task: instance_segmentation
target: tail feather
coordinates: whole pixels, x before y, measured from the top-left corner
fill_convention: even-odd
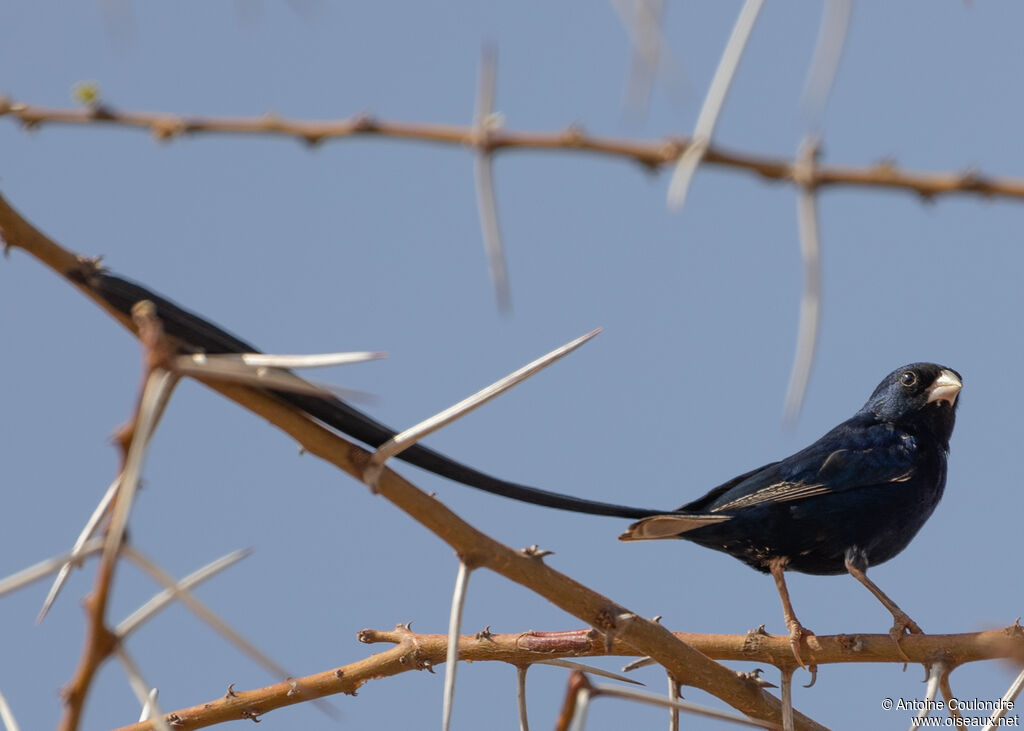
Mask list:
[[[98,271],[73,273],[73,279],[91,290],[120,312],[129,314],[133,305],[140,300],[153,301],[166,332],[194,348],[207,353],[260,352],[254,346],[143,286],[120,277]],[[520,501],[573,512],[635,519],[659,514],[663,510],[606,503],[548,491],[498,479],[417,444],[400,453],[397,458],[438,475],[484,491]],[[271,390],[274,395],[337,430],[373,447],[377,447],[395,436],[395,431],[336,398]]]
[[[619,536],[619,540],[626,541],[654,540],[659,539],[678,538],[687,532],[698,528],[723,522],[732,518],[728,515],[694,514],[664,514],[645,518],[629,526],[628,530]]]

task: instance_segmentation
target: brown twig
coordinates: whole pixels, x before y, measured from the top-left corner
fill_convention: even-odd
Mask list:
[[[256,117],[194,117],[156,112],[116,110],[105,106],[93,108],[52,108],[23,103],[0,96],[0,116],[12,116],[31,129],[47,124],[99,125],[108,124],[148,130],[159,140],[169,140],[179,136],[201,134],[249,134],[293,137],[310,144],[356,136],[374,136],[471,147],[481,144],[474,126],[384,120],[363,114],[336,120],[298,120],[267,114]],[[813,187],[846,186],[908,190],[928,199],[942,195],[957,194],[1024,199],[1024,178],[989,177],[971,169],[960,172],[927,172],[898,169],[890,160],[866,166],[818,165],[814,172]],[[654,170],[676,162],[692,141],[685,137],[675,137],[658,140],[634,140],[589,135],[576,125],[559,131],[533,132],[498,129],[488,132],[485,143],[488,150],[519,149],[578,151],[628,159]],[[792,160],[710,145],[704,155],[703,163],[749,172],[769,180],[795,182],[797,164]]]
[[[99,564],[93,590],[84,603],[88,617],[85,646],[73,679],[64,691],[65,712],[59,727],[64,731],[74,731],[79,728],[86,698],[98,668],[117,648],[119,639],[106,625],[106,612],[127,519],[138,474],[137,468],[142,459],[137,456],[145,447],[169,397],[169,390],[174,386],[160,369],[170,352],[170,347],[153,313],[151,304],[135,313],[134,323],[144,350],[144,388],[137,403],[133,420],[119,430],[117,440],[122,452],[120,474],[122,478],[114,499],[112,516],[107,528],[106,546]]]
[[[362,629],[358,638],[365,643],[395,643],[395,648],[342,668],[294,679],[298,692],[285,682],[219,699],[175,712],[176,729],[195,729],[238,718],[243,710],[258,715],[290,704],[339,693],[353,694],[366,680],[430,668],[445,662],[448,648],[447,634],[416,634],[403,624],[393,630]],[[636,651],[624,642],[615,640],[608,651],[601,635],[594,630],[581,629],[572,631],[463,635],[459,639],[459,659],[473,662],[498,661],[524,668],[537,661],[561,658],[634,655]],[[916,635],[906,640],[905,647],[917,661],[943,654],[958,664],[1010,656],[1024,648],[1024,637],[1003,630],[953,635]],[[748,661],[793,667],[788,636],[762,635],[706,635],[675,632],[675,636],[707,656],[719,660]],[[873,662],[903,663],[888,634],[821,636],[821,650],[814,658],[818,663]],[[118,731],[141,731],[152,728],[143,722]],[[757,683],[747,674],[747,682]]]

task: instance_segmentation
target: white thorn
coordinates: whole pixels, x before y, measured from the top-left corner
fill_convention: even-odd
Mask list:
[[[710,143],[715,125],[763,2],[763,0],[747,0],[741,10],[719,63],[698,117],[690,144],[680,157],[669,185],[668,204],[671,209],[678,210],[684,205],[690,182]]]
[[[175,584],[174,588],[166,588],[154,596],[117,626],[113,632],[119,640],[123,640],[131,633],[176,598],[179,592],[186,591],[212,577],[251,554],[251,549],[244,549],[232,552],[199,569]]]
[[[459,567],[456,579],[450,615],[443,696],[442,725],[443,731],[449,731],[454,696],[455,681],[458,658],[458,647],[462,617],[466,596],[468,581],[471,570],[465,563],[460,561]]]
[[[162,731],[171,731],[157,703],[156,696],[156,689],[148,685],[142,676],[139,669],[123,646],[119,645],[115,650],[116,655],[123,665],[131,687],[143,709],[143,714],[149,713],[149,718],[139,720],[151,720],[154,727]]]
[[[516,667],[517,673],[517,690],[516,697],[520,731],[529,731],[528,717],[526,699],[526,678],[529,665],[525,665]]]
[[[73,545],[67,561],[62,565],[52,586],[36,619],[36,624],[41,624],[65,584],[73,565],[80,561],[84,547],[93,534],[111,504],[120,483],[120,477],[116,477],[106,491]]]
[[[0,719],[3,723],[6,731],[20,731],[20,727],[19,727],[11,709],[2,693],[0,693]]]
[[[364,481],[374,486],[379,470],[388,459],[400,453],[420,440],[503,393],[574,350],[598,334],[602,330],[598,328],[550,352],[467,398],[410,428],[403,431],[379,447],[371,457],[371,466],[364,475]]]
[[[0,596],[17,590],[58,570],[72,559],[72,550],[65,553],[45,560],[18,572],[0,581]],[[80,560],[102,549],[103,545],[102,539],[96,539],[86,543],[78,553],[77,560]]]

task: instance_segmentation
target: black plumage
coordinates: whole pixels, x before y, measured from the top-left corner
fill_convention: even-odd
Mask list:
[[[183,351],[211,354],[260,353],[257,348],[211,322],[140,284],[109,273],[90,262],[84,262],[80,270],[68,273],[71,279],[130,319],[133,306],[143,300],[152,302],[165,333],[180,341]],[[490,493],[533,504],[580,513],[628,518],[638,518],[662,513],[659,509],[634,507],[595,501],[540,489],[493,477],[419,444],[415,444],[401,452],[396,458],[446,478]],[[341,400],[332,396],[267,389],[277,397],[333,428],[372,447],[378,447],[396,435],[395,430],[375,420]]]
[[[784,569],[813,574],[851,573],[877,596],[894,615],[893,637],[899,638],[907,630],[921,630],[865,576],[868,567],[887,561],[904,549],[930,516],[944,492],[949,447],[962,380],[957,371],[931,363],[913,363],[890,373],[856,414],[801,451],[737,477],[671,513],[649,517],[634,524],[620,538],[628,541],[679,537],[730,554],[758,570],[772,573],[778,584],[798,661],[800,637],[810,634],[799,625],[789,604],[783,577]]]

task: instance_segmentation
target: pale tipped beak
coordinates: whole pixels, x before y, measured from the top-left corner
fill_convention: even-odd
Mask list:
[[[927,390],[928,395],[927,403],[937,402],[940,403],[945,402],[953,406],[962,387],[962,383],[959,377],[954,373],[947,369],[943,369],[933,383]]]

